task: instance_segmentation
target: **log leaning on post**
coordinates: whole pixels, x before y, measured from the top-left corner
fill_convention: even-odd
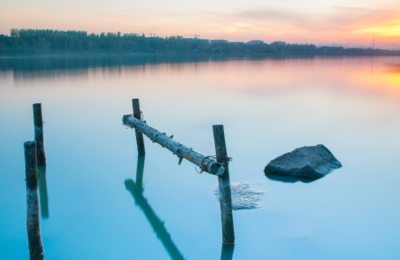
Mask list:
[[[131,115],[123,115],[123,124],[135,129],[141,132],[155,142],[166,148],[175,154],[181,159],[184,158],[196,165],[200,167],[200,169],[214,175],[221,176],[225,174],[225,169],[223,165],[215,160],[211,157],[202,155],[183,145],[169,137],[164,133],[162,133],[148,125],[143,121],[137,119]]]

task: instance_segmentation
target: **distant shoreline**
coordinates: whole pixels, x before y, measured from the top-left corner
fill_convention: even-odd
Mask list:
[[[58,52],[47,52],[25,53],[18,53],[10,55],[4,54],[0,54],[0,59],[11,59],[34,58],[109,58],[116,57],[114,58],[122,57],[127,58],[162,57],[198,57],[202,56],[215,57],[230,57],[235,58],[244,57],[253,58],[298,58],[305,57],[303,58],[326,57],[361,57],[400,56],[400,51],[397,53],[382,53],[372,54],[374,53],[364,54],[347,53],[333,54],[329,53],[323,54],[315,54],[307,53],[303,54],[295,53],[264,53],[242,52],[219,53],[201,52],[155,52],[157,53],[147,52],[116,53],[110,52],[68,52],[60,51]]]
[[[261,40],[254,40],[247,42],[231,42],[222,39],[214,40],[196,38],[185,38],[181,36],[159,37],[155,36],[147,37],[143,35],[133,33],[129,34],[113,33],[89,34],[85,31],[70,31],[23,29],[12,29],[10,35],[0,35],[0,56],[4,57],[65,56],[111,56],[134,55],[214,55],[253,56],[268,57],[313,56],[400,56],[400,50],[389,50],[370,48],[347,48],[340,46],[317,46],[313,44],[301,44],[278,41],[267,43]]]

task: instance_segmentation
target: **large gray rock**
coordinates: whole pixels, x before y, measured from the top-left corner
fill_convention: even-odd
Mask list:
[[[342,165],[324,145],[318,145],[316,146],[307,146],[295,149],[291,152],[282,155],[273,160],[265,167],[264,171],[267,176],[272,179],[279,179],[272,176],[274,175],[283,176],[287,176],[301,180],[309,180],[311,181],[323,177],[335,169],[342,167]]]

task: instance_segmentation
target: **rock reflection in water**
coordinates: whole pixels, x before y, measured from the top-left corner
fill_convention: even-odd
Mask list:
[[[288,183],[294,183],[299,182],[306,183],[310,183],[322,178],[317,178],[313,179],[307,178],[302,178],[287,176],[270,173],[265,173],[266,177],[271,180],[276,181]]]

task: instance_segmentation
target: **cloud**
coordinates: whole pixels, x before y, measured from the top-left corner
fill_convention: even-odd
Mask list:
[[[400,8],[380,8],[339,5],[328,8],[316,10],[285,8],[279,8],[263,5],[265,6],[255,6],[242,11],[230,12],[208,12],[198,16],[208,17],[206,24],[213,25],[211,30],[207,31],[211,35],[224,33],[229,37],[247,38],[248,41],[253,37],[255,38],[275,40],[284,40],[290,42],[296,42],[305,43],[309,42],[326,44],[333,43],[356,46],[368,46],[371,42],[371,33],[360,33],[360,30],[372,27],[372,25],[383,24],[396,18],[400,12]],[[387,43],[391,39],[385,39]]]

